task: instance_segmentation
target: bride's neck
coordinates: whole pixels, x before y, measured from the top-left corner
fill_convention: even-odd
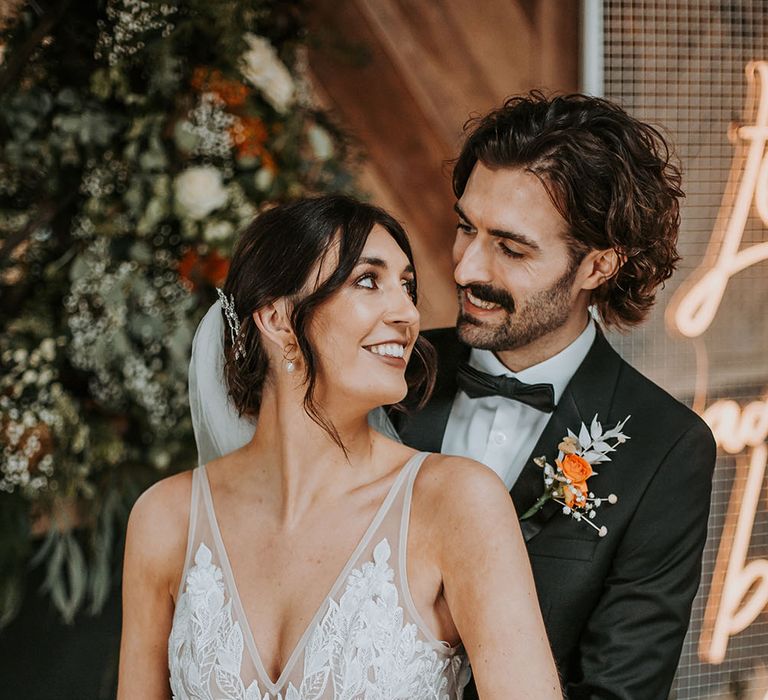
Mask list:
[[[344,448],[337,444],[325,429],[312,420],[303,407],[303,391],[299,397],[293,392],[280,392],[268,387],[263,395],[254,437],[246,449],[252,452],[254,464],[270,464],[270,481],[280,499],[280,517],[285,523],[296,519],[319,498],[335,493],[362,477],[372,463],[375,437],[367,422],[367,414],[361,411],[356,414],[349,412],[342,415],[338,412],[323,414],[336,430]]]

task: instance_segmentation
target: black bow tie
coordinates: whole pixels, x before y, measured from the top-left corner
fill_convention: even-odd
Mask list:
[[[458,386],[471,398],[476,398],[490,396],[499,396],[515,400],[547,413],[551,413],[555,409],[554,390],[552,384],[527,384],[515,378],[503,375],[495,376],[478,370],[465,363],[459,366],[457,374]]]

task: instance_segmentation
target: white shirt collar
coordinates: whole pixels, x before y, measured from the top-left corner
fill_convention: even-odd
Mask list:
[[[594,320],[590,317],[589,321],[585,329],[571,344],[555,355],[537,364],[515,373],[509,370],[495,355],[492,351],[473,348],[470,354],[469,363],[472,367],[495,376],[502,375],[514,377],[528,384],[547,383],[554,385],[555,403],[559,402],[568,384],[588,353],[596,337],[597,332]]]

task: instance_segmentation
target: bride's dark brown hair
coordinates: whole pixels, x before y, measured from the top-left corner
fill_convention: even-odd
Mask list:
[[[291,302],[291,322],[305,369],[304,407],[308,415],[326,431],[343,448],[338,432],[316,403],[314,395],[317,381],[318,360],[307,333],[314,312],[346,282],[356,266],[373,227],[378,224],[388,232],[413,265],[413,256],[407,236],[401,225],[384,210],[343,195],[330,195],[302,199],[273,208],[259,215],[243,232],[236,246],[223,292],[234,300],[235,312],[240,322],[240,329],[233,345],[228,331],[224,336],[225,359],[224,371],[229,393],[240,415],[258,416],[264,385],[269,373],[269,363],[260,334],[252,318],[252,312],[283,297]],[[430,343],[420,336],[417,340],[406,372],[408,392],[404,400],[393,407],[399,411],[411,406],[422,407],[429,398],[435,382],[435,353]],[[338,261],[331,275],[310,292],[305,292],[310,276],[332,247],[338,250]],[[246,356],[235,357],[235,347],[243,349]],[[413,294],[417,301],[417,285],[414,277]]]

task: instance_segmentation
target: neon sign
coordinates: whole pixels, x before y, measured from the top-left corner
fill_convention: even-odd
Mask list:
[[[746,68],[749,87],[745,115],[755,114],[755,124],[737,127],[734,134],[738,145],[748,143],[746,158],[737,151],[711,241],[703,262],[691,283],[683,285],[674,298],[667,312],[667,321],[677,331],[687,337],[698,337],[710,326],[718,310],[730,277],[747,268],[768,258],[768,241],[739,250],[753,200],[763,223],[768,227],[768,158],[764,152],[768,134],[768,61],[750,62]],[[735,196],[730,194],[736,188]]]
[[[730,638],[750,626],[768,605],[768,558],[748,560],[748,550],[768,466],[768,397],[742,406],[733,400],[718,400],[702,410],[702,416],[712,429],[718,444],[727,454],[740,455],[737,475],[731,495],[719,548],[699,644],[699,655],[703,661],[717,665],[724,661]],[[686,337],[696,339],[709,328],[719,309],[730,278],[739,272],[768,258],[768,241],[739,249],[753,204],[763,224],[768,226],[768,61],[750,62],[746,68],[748,88],[745,110],[746,124],[730,130],[736,149],[726,189],[705,259],[692,279],[678,290],[667,311],[666,320],[671,329]]]

